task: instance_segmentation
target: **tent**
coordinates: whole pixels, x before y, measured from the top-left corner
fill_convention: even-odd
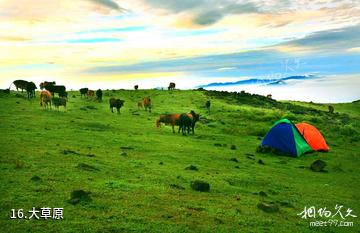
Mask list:
[[[324,138],[320,132],[315,126],[305,123],[297,123],[296,126],[301,135],[302,135],[311,148],[315,151],[325,151],[325,152],[329,151],[329,148]]]
[[[287,119],[281,119],[275,123],[266,135],[261,143],[261,146],[266,146],[280,151],[293,156],[298,157],[307,152],[313,151],[312,149],[305,140],[300,133],[296,127],[292,122]]]

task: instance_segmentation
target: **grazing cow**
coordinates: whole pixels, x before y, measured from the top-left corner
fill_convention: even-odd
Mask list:
[[[207,109],[208,113],[210,113],[210,109],[211,103],[209,99],[207,102],[206,100],[205,106]]]
[[[64,92],[59,93],[59,97],[66,98],[67,98],[68,94],[66,91]]]
[[[83,96],[87,96],[86,95],[89,89],[87,88],[82,88],[78,91],[80,91],[81,98]]]
[[[137,103],[138,109],[139,110],[141,108],[143,108],[143,103],[144,102],[140,101]]]
[[[138,87],[140,86],[136,85],[134,87],[135,90],[138,90]]]
[[[35,91],[37,88],[34,82],[28,82],[26,88],[28,99],[36,97],[35,96]]]
[[[96,92],[96,96],[98,101],[101,102],[102,100],[103,93],[101,89],[98,89]]]
[[[143,100],[143,105],[145,109],[146,112],[148,108],[150,113],[151,111],[151,106],[152,108],[151,99],[149,97],[145,97]]]
[[[194,135],[194,130],[196,122],[199,121],[200,117],[200,115],[195,113],[192,109],[188,115],[190,114],[192,117],[192,125],[191,123],[192,132]]]
[[[162,125],[160,124],[163,123],[166,125],[171,125],[173,133],[175,133],[174,125],[179,125],[179,121],[180,117],[181,114],[163,114],[162,116],[161,114],[158,120],[157,118],[156,125],[158,128]]]
[[[330,105],[328,107],[328,112],[332,114],[334,113],[334,107]]]
[[[272,99],[272,95],[270,94],[269,93],[266,97],[270,99]]]
[[[186,135],[186,130],[188,135],[190,132],[190,127],[192,127],[192,123],[193,121],[192,116],[193,115],[184,113],[180,115],[179,122],[179,133],[181,129],[183,135]]]
[[[89,99],[89,97],[93,98],[95,96],[95,92],[92,90],[88,90],[86,95]]]
[[[28,82],[24,80],[15,80],[13,83],[15,86],[18,92],[19,90],[17,89],[21,89],[21,92],[23,92],[23,90],[26,90]]]
[[[48,103],[50,106],[50,110],[51,108],[51,103],[52,95],[49,91],[45,90],[40,93],[40,106],[44,107],[43,108],[43,109],[48,108]]]
[[[114,106],[117,110],[117,112],[119,115],[121,107],[123,106],[125,101],[124,100],[116,99],[112,97],[112,98],[109,99],[109,103],[111,111],[112,113],[113,111]]]
[[[41,83],[40,84],[40,88],[42,91],[45,87],[46,89],[46,86],[52,85],[56,85],[56,82],[55,81],[51,82],[45,81]]]
[[[182,129],[182,125],[180,125],[180,118],[182,114],[163,114],[157,119],[156,124],[157,125],[155,126],[160,127],[162,122],[163,123],[166,125],[171,125],[173,133],[175,133],[175,129],[174,128],[175,126],[179,126],[179,128],[178,133]],[[190,126],[192,130],[193,135],[194,133],[195,124],[199,119],[200,115],[195,113],[192,109],[189,113],[186,114],[191,120]],[[184,117],[183,125],[184,123],[186,129],[187,126],[188,127],[187,119],[186,121]]]
[[[52,102],[56,109],[57,108],[59,111],[59,106],[64,106],[64,109],[66,109],[66,102],[67,104],[66,98],[62,97],[54,97],[53,99],[52,97]]]
[[[54,97],[55,92],[56,93],[58,93],[58,94],[66,92],[66,87],[62,85],[55,85],[49,84],[51,85],[48,85],[44,87],[47,91],[51,92]]]
[[[174,84],[176,83],[170,82],[169,87],[168,85],[168,90],[174,90],[176,85]]]
[[[0,92],[4,94],[10,94],[10,89],[0,89]]]

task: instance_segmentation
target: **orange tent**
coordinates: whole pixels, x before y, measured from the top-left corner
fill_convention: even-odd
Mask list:
[[[315,126],[305,123],[297,123],[296,126],[298,130],[303,137],[313,150],[318,151],[329,151],[329,148],[324,138],[320,132]]]

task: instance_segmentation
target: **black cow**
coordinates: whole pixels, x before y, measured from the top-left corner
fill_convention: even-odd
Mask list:
[[[83,96],[87,96],[86,95],[89,89],[87,88],[82,88],[78,91],[80,91],[81,97]]]
[[[98,89],[96,92],[96,96],[98,101],[101,102],[102,100],[103,93],[101,89]]]
[[[68,93],[65,91],[66,92],[61,92],[59,93],[59,97],[66,98],[68,97]]]
[[[210,109],[211,103],[209,99],[207,102],[206,100],[205,107],[207,108],[208,112],[209,113],[210,113]]]
[[[10,94],[10,89],[0,89],[0,93],[6,94]]]
[[[200,115],[195,113],[192,109],[190,112],[190,113],[192,116],[193,117],[192,122],[191,129],[192,127],[192,132],[194,135],[194,130],[196,122],[199,121],[200,117]]]
[[[140,86],[136,85],[134,87],[135,90],[138,90],[138,87]]]
[[[170,82],[169,87],[168,85],[168,90],[174,90],[176,85],[174,84],[176,83]]]
[[[18,92],[19,90],[17,89],[21,89],[21,92],[23,92],[23,90],[26,90],[28,82],[24,80],[15,80],[13,83],[15,86]]]
[[[33,98],[35,98],[35,91],[37,88],[37,87],[34,82],[28,82],[26,88],[28,99]]]
[[[47,85],[49,86],[45,86],[45,89],[52,93],[53,97],[55,93],[59,93],[58,94],[66,92],[66,87],[62,85]]]
[[[59,109],[59,106],[64,106],[65,110],[66,108],[66,102],[67,104],[66,98],[60,97],[62,98],[55,97],[53,99],[52,97],[52,102],[55,107],[55,108]]]
[[[180,115],[179,122],[179,133],[181,129],[183,135],[186,135],[186,130],[188,135],[190,132],[190,127],[192,127],[192,124],[193,120],[188,114],[184,113]]]
[[[118,115],[120,113],[120,109],[124,104],[125,101],[123,100],[112,98],[109,99],[109,103],[110,107],[112,113],[113,111],[114,106],[117,110]]]

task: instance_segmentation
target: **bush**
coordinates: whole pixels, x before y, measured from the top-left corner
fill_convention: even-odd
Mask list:
[[[346,125],[342,127],[341,126],[340,131],[341,135],[346,136],[354,136],[359,134],[357,132],[352,125]]]

